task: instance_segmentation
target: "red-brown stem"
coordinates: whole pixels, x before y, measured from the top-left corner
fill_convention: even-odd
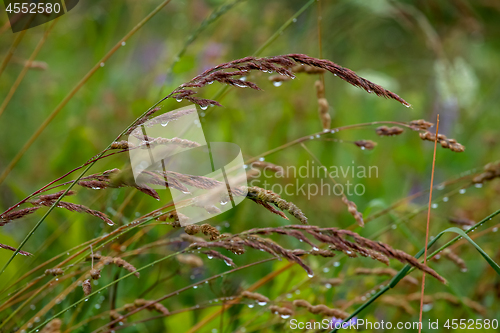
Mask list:
[[[429,234],[430,216],[431,212],[432,194],[434,177],[436,154],[438,137],[439,123],[439,113],[437,116],[435,142],[433,157],[431,177],[430,191],[429,198],[427,219],[426,230],[425,246],[424,255],[424,265],[427,265],[427,251]],[[426,274],[423,272],[422,280],[421,293],[420,307],[419,316],[419,333],[421,333],[422,327],[422,320],[423,306],[425,286],[425,278]]]

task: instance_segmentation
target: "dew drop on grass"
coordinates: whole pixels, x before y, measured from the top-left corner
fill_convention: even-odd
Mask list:
[[[492,230],[493,232],[497,232],[498,230],[497,226],[496,228],[495,226]]]
[[[449,200],[449,198],[448,197],[444,197],[443,200],[443,202],[448,202]]]
[[[224,206],[225,205],[229,202],[226,200],[222,200],[221,199],[220,204]]]
[[[327,267],[323,268],[323,272],[326,273],[330,272],[329,271],[329,269],[330,268]]]
[[[290,317],[290,315],[281,315],[282,320],[283,319],[286,319]]]
[[[314,274],[310,273],[312,274],[308,274],[309,279],[310,278],[314,277]]]
[[[193,285],[193,289],[197,289],[198,287],[196,284],[194,287]]]
[[[423,313],[424,312],[427,312],[431,310],[433,307],[433,305],[431,304],[424,304],[422,308]]]
[[[314,138],[314,136],[310,136],[310,139],[313,140]]]
[[[264,306],[268,303],[264,301],[262,301],[257,303],[259,304],[257,305],[262,306]]]
[[[335,267],[339,267],[340,266],[340,262],[334,262],[333,266]]]
[[[254,304],[248,304],[249,309],[250,308],[253,308],[254,306]]]
[[[466,189],[461,189],[460,188],[459,193],[462,194],[466,193]]]
[[[313,251],[317,251],[320,249],[316,247],[313,247],[312,249]]]
[[[320,135],[318,134],[317,133],[316,138],[320,138]]]
[[[329,283],[326,283],[325,286],[328,290],[329,289],[333,286]]]
[[[103,63],[102,61],[100,64],[100,67],[104,67],[105,65],[104,61]]]
[[[162,121],[161,126],[166,127],[167,126],[169,122],[167,121],[168,122],[163,122]]]
[[[122,41],[121,45],[124,46],[126,45],[126,42],[124,41]]]
[[[432,205],[431,203],[431,208],[435,209],[438,208],[438,204],[437,203],[433,203]]]
[[[461,272],[465,272],[463,273],[467,272],[467,268],[463,268],[462,267]]]
[[[483,184],[482,183],[479,183],[475,184],[475,187],[478,188],[482,188],[483,186]]]
[[[300,290],[298,288],[295,292],[295,294],[299,295],[300,294]]]
[[[293,17],[292,22],[296,23],[297,22],[297,18],[294,18]]]
[[[259,161],[263,161],[266,159],[263,157],[261,157],[260,156]]]
[[[200,109],[203,110],[207,110],[208,106],[209,105],[203,105],[205,106],[200,106]]]
[[[282,82],[280,81],[276,82],[273,82],[273,86],[278,87],[280,87],[282,84]]]
[[[182,100],[182,98],[176,98],[177,103],[178,102],[181,102]]]
[[[211,255],[207,255],[208,259],[213,259],[213,256]]]

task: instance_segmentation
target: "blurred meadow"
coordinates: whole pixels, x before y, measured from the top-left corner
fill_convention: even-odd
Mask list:
[[[35,191],[99,154],[152,105],[185,82],[215,65],[250,56],[265,57],[297,53],[332,61],[393,92],[411,104],[409,109],[396,101],[370,94],[327,72],[322,74],[297,73],[295,79],[274,84],[269,79],[273,74],[256,71],[246,76],[263,90],[213,84],[199,89],[199,97],[216,100],[223,105],[198,110],[207,141],[237,143],[246,161],[304,136],[313,138],[265,156],[260,160],[284,167],[313,165],[377,167],[377,176],[363,178],[340,175],[335,182],[362,184],[364,194],[348,196],[365,219],[365,227],[359,227],[339,195],[277,194],[299,207],[312,226],[351,230],[368,239],[383,242],[414,256],[425,246],[428,196],[434,144],[408,128],[398,136],[378,136],[375,130],[380,125],[366,126],[315,137],[322,130],[315,82],[323,80],[332,128],[381,121],[405,123],[422,118],[434,124],[439,113],[440,132],[466,146],[463,153],[437,146],[429,239],[450,227],[466,229],[499,209],[500,165],[491,163],[500,160],[499,112],[500,96],[500,2],[492,0],[421,1],[359,0],[313,1],[171,0],[123,43],[121,39],[163,2],[159,0],[127,1],[81,1],[73,10],[58,19],[20,33],[11,33],[5,12],[0,15],[0,56],[6,68],[0,73],[0,207],[2,213]],[[329,318],[292,304],[299,299],[352,313],[392,278],[373,271],[387,266],[368,257],[350,258],[344,251],[333,257],[305,256],[302,260],[315,272],[312,278],[298,265],[250,247],[241,255],[213,247],[240,267],[267,259],[275,258],[234,272],[221,260],[194,253],[202,262],[176,254],[190,243],[166,244],[171,239],[178,239],[184,231],[163,221],[151,220],[98,245],[102,256],[121,257],[138,269],[171,254],[177,255],[141,270],[139,279],[133,276],[118,280],[129,272],[115,264],[102,268],[101,278],[91,282],[93,290],[109,286],[86,300],[81,287],[69,288],[91,270],[90,248],[83,245],[170,203],[169,191],[159,191],[160,201],[131,187],[95,189],[74,185],[75,195],[63,200],[105,213],[116,225],[111,226],[94,216],[57,208],[50,213],[22,247],[33,256],[17,256],[6,266],[13,252],[0,248],[0,264],[5,270],[0,278],[0,332],[33,332],[55,316],[61,320],[60,332],[291,332],[290,318],[305,322]],[[461,239],[428,261],[428,265],[449,282],[445,285],[427,274],[423,321],[439,319],[441,326],[448,319],[500,319],[500,276],[467,240]],[[421,270],[409,274],[419,282],[404,280],[358,314],[356,318],[402,322],[419,321]],[[286,211],[289,221],[246,199],[239,206],[206,222],[223,233],[238,234],[253,228],[278,228],[299,222]],[[18,219],[1,223],[0,243],[17,248],[51,206]],[[500,261],[498,218],[493,217],[468,235],[496,262]],[[140,299],[155,300],[171,293],[161,304],[170,312],[143,310],[111,326],[103,326],[115,319],[110,310],[126,313],[122,308]],[[130,167],[128,152],[99,160],[85,175]],[[262,187],[264,180],[271,184],[331,184],[329,177],[288,178],[263,176],[251,184]],[[311,250],[309,245],[286,235],[274,234],[265,236],[287,249]],[[75,259],[61,266],[66,274],[54,277],[43,272],[83,249]],[[37,57],[17,87],[12,88],[26,63],[45,35]],[[157,115],[192,103],[171,98],[163,102]],[[270,299],[262,307],[251,298],[239,298],[244,290],[256,291]],[[361,149],[352,142],[369,139],[378,143],[374,149]],[[446,233],[430,250],[430,254],[457,235]],[[270,304],[293,311],[292,317],[273,313]],[[398,272],[405,264],[391,259],[389,266]],[[80,169],[58,183],[77,179]],[[215,276],[212,280],[184,290],[180,289]],[[101,61],[116,44],[118,49],[107,60]],[[20,39],[9,60],[10,49]],[[498,331],[481,327],[478,332]],[[19,209],[34,206],[26,202]],[[47,193],[66,189],[66,185]]]

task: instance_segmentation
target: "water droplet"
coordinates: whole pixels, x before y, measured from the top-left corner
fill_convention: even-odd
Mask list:
[[[263,157],[261,157],[260,156],[259,161],[263,161],[266,159]]]
[[[459,193],[462,194],[466,193],[466,189],[461,189],[460,188]]]
[[[214,328],[214,330],[213,328],[211,332],[213,333],[217,333],[218,331],[218,329]]]
[[[263,306],[264,306],[268,303],[264,301],[260,301],[259,303],[258,301],[258,305]]]
[[[89,301],[88,300],[88,299],[89,298],[85,299],[85,302]]]
[[[336,76],[338,75],[334,73],[334,76]]]
[[[224,206],[225,205],[229,202],[226,200],[222,200],[221,199],[220,204]]]
[[[318,134],[317,133],[316,138],[320,138],[320,135]]]
[[[250,308],[253,308],[254,306],[254,304],[248,304],[249,309]]]
[[[294,296],[290,293],[289,292],[286,296],[286,298],[290,299],[291,298]]]
[[[294,22],[297,22],[297,18],[293,18],[292,21],[292,22],[296,23]]]
[[[461,272],[467,272],[467,268],[463,268],[462,267]]]
[[[333,265],[335,267],[339,267],[340,266],[340,262],[334,262]]]
[[[105,65],[104,61],[103,63],[102,61],[100,64],[100,67],[104,67]]]
[[[482,188],[483,186],[483,184],[482,183],[479,183],[475,184],[475,187],[478,188]]]
[[[246,81],[247,78],[244,76],[243,75],[240,79],[240,81]]]
[[[203,105],[205,106],[200,106],[200,109],[203,110],[207,110],[208,106],[209,105]]]
[[[433,305],[431,304],[424,304],[422,307],[422,311],[425,312],[426,312],[430,311],[433,307]]]
[[[213,259],[213,256],[211,255],[207,255],[208,259]]]
[[[33,304],[30,305],[31,310],[35,310],[36,308],[37,307]]]
[[[124,46],[126,45],[126,42],[124,41],[122,41],[121,45]]]
[[[396,229],[397,227],[397,225],[396,224],[392,224],[391,227],[392,229]]]
[[[497,232],[498,230],[497,226],[496,228],[495,226],[492,230],[493,232]]]
[[[404,106],[406,106],[408,108],[412,105],[408,104],[404,104]]]
[[[314,277],[314,275],[315,274],[311,273],[309,274],[308,275],[309,279],[310,278]]]
[[[437,203],[433,203],[432,205],[431,203],[431,208],[435,209],[438,208],[438,204]]]
[[[299,295],[300,294],[300,290],[298,288],[295,292],[295,294]]]
[[[440,256],[439,254],[434,257],[434,258],[438,260],[439,259],[441,258],[441,254]]]
[[[328,290],[329,289],[333,287],[332,286],[330,283],[326,283],[325,286]]]
[[[282,82],[280,81],[276,82],[273,82],[273,86],[278,87],[280,87],[282,84]]]
[[[435,188],[438,190],[442,190],[446,187],[445,186],[444,184],[440,184]]]
[[[314,136],[310,136],[310,139],[313,140],[314,138]]]
[[[108,222],[107,220],[107,224],[110,226],[114,226],[114,223],[113,222],[109,220]]]
[[[191,192],[187,191],[180,191],[184,194],[191,194]]]
[[[196,284],[194,287],[193,285],[193,289],[197,289],[198,287]]]
[[[35,317],[34,320],[36,322],[40,322],[40,318],[39,317]]]
[[[315,251],[319,251],[319,248],[315,247],[313,247],[312,250]]]
[[[231,266],[231,264],[228,260],[224,260],[224,261],[227,266]]]
[[[176,98],[177,103],[178,102],[181,102],[182,100],[182,98]]]
[[[327,267],[323,268],[323,272],[326,273],[330,272],[329,271],[329,269],[330,268]]]
[[[168,122],[163,122],[162,121],[161,126],[166,127],[167,126],[169,122],[167,121]]]
[[[283,319],[286,319],[290,317],[290,315],[281,315],[282,320]]]
[[[449,200],[449,198],[448,197],[444,197],[443,200],[443,202],[448,202]]]
[[[95,307],[96,309],[100,309],[101,305],[100,304],[96,304]]]

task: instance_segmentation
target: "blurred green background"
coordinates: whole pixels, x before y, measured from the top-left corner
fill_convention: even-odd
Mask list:
[[[326,72],[325,76],[326,96],[331,107],[332,127],[376,121],[409,121],[422,118],[434,122],[438,112],[441,118],[440,132],[466,146],[464,154],[441,149],[437,152],[435,184],[479,171],[487,163],[499,159],[500,47],[500,2],[492,0],[420,1],[356,0],[322,1],[320,13],[316,2],[311,4],[259,56],[301,53],[329,59],[392,91],[413,105],[411,109],[357,89]],[[206,69],[223,62],[252,55],[304,5],[306,1],[263,1],[173,0],[123,45],[81,88],[34,143],[0,187],[0,210],[4,211],[24,197],[99,153],[130,123],[161,97]],[[75,9],[60,18],[35,60],[42,62],[45,69],[30,69],[0,119],[0,171],[4,170],[28,139],[68,93],[117,42],[162,1],[157,0],[127,1],[81,1]],[[238,144],[248,159],[295,139],[321,131],[314,83],[319,76],[302,74],[276,88],[265,73],[257,73],[248,78],[259,85],[263,91],[232,88],[219,100],[224,107],[211,107],[201,121],[208,141],[228,141]],[[429,186],[433,145],[409,130],[397,137],[376,137],[374,127],[340,132],[329,137],[349,141],[365,139],[379,142],[373,151],[364,151],[349,143],[313,140],[305,144],[327,166],[378,166],[378,177],[354,180],[367,188],[363,196],[349,197],[366,216]],[[112,230],[98,219],[56,209],[23,248],[35,254],[34,258],[16,258],[6,272],[5,281],[81,243]],[[451,282],[448,288],[428,278],[428,293],[443,291],[474,299],[488,309],[485,318],[499,318],[500,280],[470,245],[464,245],[457,250],[470,268],[466,273],[445,260],[430,265]],[[351,300],[383,279],[352,277],[353,268],[381,266],[367,259],[350,259],[334,266],[330,260],[307,259],[321,278],[346,277],[345,286],[334,290],[312,282],[301,288],[301,297],[333,306]],[[447,217],[464,217],[478,221],[498,208],[499,183],[494,181],[443,202],[439,198],[464,183],[453,184],[437,191],[431,230],[433,235],[450,226]],[[426,205],[427,195],[422,196],[356,231],[369,238],[387,226],[390,230],[377,239],[414,255],[423,245],[425,237],[425,211],[406,220],[407,213]],[[240,286],[247,287],[284,263],[272,262],[239,272],[201,292],[187,292],[165,303],[171,311],[185,308],[215,297],[233,294]],[[283,197],[296,203],[316,226],[345,228],[355,223],[338,196],[305,197],[298,195]],[[178,276],[156,287],[146,298],[157,297],[186,285],[192,273],[175,262],[144,274],[139,282],[126,280],[118,289],[120,304],[132,301],[158,277],[180,272]],[[224,232],[237,233],[253,227],[281,226],[290,223],[247,200],[235,209],[210,221]],[[269,332],[286,330],[288,322],[260,309],[234,307],[226,316],[226,331]],[[27,31],[0,79],[2,101],[51,22]],[[80,189],[75,201],[113,216],[132,190],[125,188],[102,191]],[[125,332],[185,332],[211,309],[184,313],[129,328]],[[0,243],[17,246],[47,209],[43,208],[35,214],[2,227]],[[162,192],[162,204],[138,192],[114,222],[121,226],[167,202]],[[294,268],[258,290],[272,299],[293,292],[289,289],[308,276],[299,268]],[[311,164],[312,158],[298,145],[265,157],[267,161],[284,166]],[[465,307],[438,303],[424,316],[431,319],[470,318],[471,312]],[[394,320],[413,320],[417,317],[375,304],[363,315]],[[128,166],[127,154],[97,162],[90,173]],[[204,21],[229,3],[230,7],[198,34],[174,66],[175,57]],[[476,241],[494,258],[499,259],[497,235],[491,232]],[[171,227],[159,226],[149,231],[138,244],[170,236]],[[0,36],[0,51],[4,58],[17,35],[6,29]],[[196,279],[224,271],[225,264],[208,262]],[[251,251],[234,260],[241,265],[269,256]],[[137,268],[159,257],[166,249],[131,260]],[[222,87],[216,83],[200,91],[201,97],[212,98]],[[168,99],[162,106],[162,113],[188,104]],[[83,317],[100,312],[92,300],[79,315]],[[214,321],[199,332],[212,332],[221,328]],[[61,309],[81,297],[74,294],[60,305]],[[288,248],[299,247],[301,243],[280,239]],[[5,264],[11,253],[2,249],[0,263]],[[402,226],[391,230],[390,225],[404,219]],[[318,20],[321,26],[321,52],[318,36]],[[412,292],[404,289],[393,291],[393,295]],[[1,25],[8,21],[5,13],[0,14]],[[320,182],[317,178],[299,182]],[[70,312],[61,319],[69,322]],[[267,315],[254,319],[260,311]],[[274,179],[284,185],[288,180]],[[305,320],[315,317],[304,313]],[[396,270],[403,266],[394,261]]]

